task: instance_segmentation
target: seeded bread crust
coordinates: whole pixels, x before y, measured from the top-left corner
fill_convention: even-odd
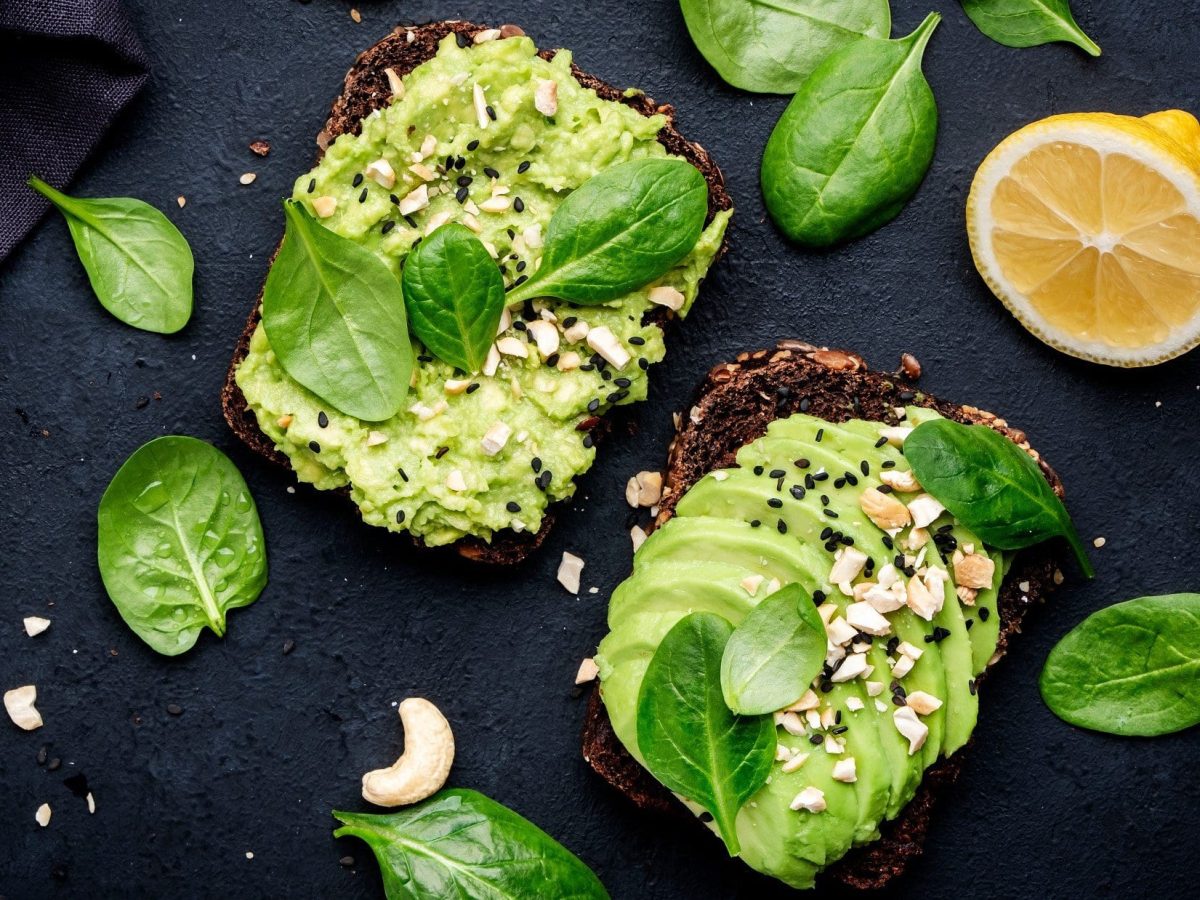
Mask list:
[[[690,412],[683,415],[670,447],[657,526],[667,522],[681,496],[710,470],[733,466],[738,449],[763,435],[771,421],[803,411],[835,423],[855,417],[900,425],[893,408],[919,404],[965,424],[985,424],[1004,434],[1032,456],[1057,494],[1063,496],[1062,482],[1019,431],[989,412],[944,402],[919,391],[913,384],[920,371],[915,359],[905,356],[903,371],[892,374],[871,371],[856,353],[817,347],[797,341],[783,341],[776,349],[740,355],[734,363],[718,365],[708,373]],[[936,798],[956,780],[965,758],[966,747],[928,769],[915,796],[896,819],[881,825],[881,839],[855,849],[820,876],[859,889],[877,889],[902,873],[909,862],[921,853]],[[596,685],[589,698],[583,733],[583,756],[593,769],[642,809],[696,819],[627,752],[614,733]],[[995,660],[1002,656],[1029,609],[1043,601],[1055,585],[1057,565],[1053,547],[1041,546],[1019,553],[999,592],[998,611],[1001,623]],[[1028,591],[1016,587],[1027,581]],[[983,683],[987,670],[976,681]]]
[[[390,103],[392,97],[386,70],[391,68],[401,77],[435,56],[439,42],[452,32],[471,40],[486,28],[469,22],[449,20],[414,26],[400,26],[382,40],[359,55],[346,76],[342,92],[334,101],[329,119],[316,139],[321,155],[338,135],[359,132],[363,118]],[[602,99],[621,102],[645,116],[661,114],[668,118],[657,139],[670,154],[684,158],[703,174],[709,189],[709,222],[718,211],[732,209],[732,202],[725,189],[723,175],[704,148],[685,139],[675,127],[673,106],[657,103],[640,92],[628,97],[621,91],[572,65],[572,74],[580,84],[595,91]],[[262,295],[261,289],[234,353],[220,396],[224,415],[233,432],[254,451],[284,468],[292,468],[288,459],[261,430],[235,378],[236,369],[245,358],[260,318]],[[537,533],[506,530],[495,534],[490,542],[474,537],[463,538],[451,545],[459,555],[476,562],[498,565],[517,564],[542,545],[556,516],[556,504],[548,509]],[[598,441],[609,429],[606,420],[593,416],[580,423],[580,430],[592,431]],[[653,320],[664,327],[674,315],[664,307],[653,312]],[[515,26],[507,25],[500,29],[501,39],[524,33]],[[557,51],[541,50],[538,55],[551,60]],[[420,547],[422,540],[409,536]]]

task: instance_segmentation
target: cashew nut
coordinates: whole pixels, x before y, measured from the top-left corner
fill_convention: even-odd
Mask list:
[[[4,692],[3,701],[6,709],[13,722],[21,728],[28,731],[35,730],[43,725],[43,720],[35,705],[37,694],[36,685],[27,685]]]
[[[421,698],[408,698],[399,705],[399,714],[403,725],[405,738],[405,751],[392,766],[366,773],[362,780],[362,796],[369,802],[382,806],[399,806],[415,803],[430,796],[440,789],[446,781],[454,759],[454,737],[448,722],[433,703]]]

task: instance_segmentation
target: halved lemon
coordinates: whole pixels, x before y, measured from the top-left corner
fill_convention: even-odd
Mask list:
[[[1200,344],[1200,123],[1189,113],[1171,109],[1141,118],[1099,113],[1059,115],[1030,124],[1008,137],[987,156],[975,176],[967,203],[968,234],[975,265],[993,292],[1029,330],[1049,345],[1077,357],[1114,366],[1143,366],[1163,362]]]

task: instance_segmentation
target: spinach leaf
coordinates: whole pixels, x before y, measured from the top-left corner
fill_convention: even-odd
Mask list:
[[[288,375],[341,412],[368,422],[389,419],[400,409],[409,388],[413,359],[400,283],[380,258],[360,245],[321,226],[301,204],[285,200],[287,221],[284,239],[266,280],[262,303],[262,321],[274,353]]]
[[[440,359],[466,372],[477,372],[483,365],[496,334],[505,303],[504,283],[497,265],[479,239],[463,225],[451,223],[440,227],[422,241],[407,258],[403,273],[403,292],[409,322],[416,337]]]
[[[1041,696],[1052,711],[1067,723],[1107,733],[1129,736],[1156,736],[1181,730],[1200,723],[1200,594],[1190,593],[1141,598],[1117,604],[1092,614],[1062,639],[1050,653],[1040,679]]]
[[[509,303],[540,296],[551,296],[584,305],[608,302],[645,285],[667,272],[693,249],[702,231],[707,211],[707,186],[701,173],[686,161],[675,159],[639,159],[619,164],[591,177],[564,199],[547,224],[542,260],[536,273],[509,293]]]
[[[761,184],[767,208],[773,220],[789,238],[807,246],[820,247],[865,234],[895,217],[920,184],[932,160],[937,128],[937,110],[933,94],[920,68],[924,50],[941,16],[932,12],[910,36],[896,40],[862,39],[830,54],[810,75],[784,112],[768,140],[761,167]]]
[[[142,446],[119,469],[102,497],[98,510],[98,565],[107,593],[130,628],[155,651],[172,657],[191,649],[206,626],[219,637],[225,635],[227,611],[256,601],[267,581],[267,562],[262,529],[257,510],[246,483],[232,462],[221,452],[205,442],[186,436],[162,436]]]
[[[903,451],[921,485],[984,543],[1001,550],[1014,550],[1032,546],[1054,537],[1063,537],[1069,542],[1085,575],[1092,578],[1093,570],[1066,509],[1032,458],[1007,438],[985,425],[966,426],[946,419],[935,419],[919,424],[904,442]]]
[[[1073,19],[1068,0],[960,0],[966,14],[981,32],[993,40],[1006,46],[1019,48],[1035,46],[1058,41],[1073,43],[1094,57],[1102,55],[1100,47],[1086,35]]]
[[[685,23],[696,47],[727,83],[749,91],[793,94],[816,65],[829,53],[862,36],[885,38],[890,34],[890,10],[887,0],[780,0],[757,2],[742,0],[680,0]]]
[[[389,814],[370,814],[334,811],[333,815],[344,824],[333,833],[337,837],[352,835],[368,843],[380,866],[387,900],[420,900],[435,897],[493,900],[504,898],[551,897],[573,900],[607,900],[608,894],[596,876],[582,861],[531,822],[511,810],[475,791],[449,788],[420,803]]]
[[[744,715],[772,713],[798,700],[822,669],[825,660],[827,639],[824,624],[810,595],[798,584],[789,584],[760,602],[734,630],[724,649],[721,664],[721,685],[725,702],[733,712]]]
[[[735,825],[738,809],[767,781],[776,745],[775,727],[770,716],[738,716],[726,705],[721,688],[722,655],[734,629],[728,621],[716,614],[703,612],[686,615],[666,634],[650,661],[639,692],[637,711],[637,745],[648,769],[664,786],[709,810],[731,855],[741,852]]]
[[[140,200],[129,198],[76,198],[65,195],[33,175],[27,184],[45,197],[64,215],[79,257],[99,302],[119,320],[142,330],[167,334],[181,330],[190,319],[193,303],[193,255],[184,237],[161,211]]]

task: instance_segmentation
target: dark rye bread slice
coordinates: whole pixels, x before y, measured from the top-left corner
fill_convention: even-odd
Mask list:
[[[835,422],[857,417],[899,425],[893,408],[912,404],[932,408],[948,418],[968,424],[986,424],[1013,440],[1036,460],[1057,494],[1064,494],[1060,478],[1029,445],[1024,434],[991,413],[942,401],[921,392],[911,383],[921,374],[918,363],[906,354],[901,373],[872,372],[858,354],[816,347],[797,341],[784,341],[774,350],[740,355],[735,363],[719,365],[710,371],[689,414],[684,414],[670,448],[657,526],[669,519],[679,498],[708,471],[733,466],[737,450],[764,434],[771,421],[802,411]],[[966,748],[928,768],[916,795],[896,819],[883,825],[881,839],[855,849],[824,873],[821,878],[861,889],[879,888],[902,872],[910,860],[921,853],[935,798],[957,779]],[[593,769],[643,809],[695,819],[670,793],[631,757],[614,734],[597,687],[591,691],[583,733],[583,756]],[[1001,621],[996,658],[1002,655],[1029,609],[1043,600],[1061,577],[1051,548],[1042,546],[1019,553],[999,592],[998,611]],[[1027,591],[1017,588],[1027,581]]]
[[[363,118],[392,101],[387,68],[402,76],[435,56],[439,42],[453,32],[463,44],[472,43],[477,34],[489,29],[469,22],[449,20],[420,25],[400,26],[382,40],[359,55],[346,76],[341,94],[334,101],[329,119],[317,138],[319,157],[338,135],[359,132]],[[668,119],[656,138],[670,154],[686,159],[703,174],[709,189],[709,223],[717,212],[733,208],[722,174],[702,145],[686,140],[674,125],[674,108],[668,104],[658,104],[640,92],[629,95],[572,65],[572,74],[580,84],[595,91],[604,100],[620,102],[648,117],[660,113]],[[250,340],[259,322],[262,296],[261,289],[233,355],[221,394],[224,417],[236,435],[253,450],[280,466],[290,468],[289,460],[261,430],[235,379],[235,371],[248,353]],[[556,509],[549,508],[537,533],[506,531],[495,534],[490,543],[476,537],[463,538],[452,545],[461,557],[489,564],[518,564],[542,544],[554,521]],[[592,430],[599,440],[607,430],[605,421],[594,415],[580,424],[580,430]],[[662,306],[650,316],[664,327],[674,314]],[[501,39],[523,34],[522,29],[508,24],[499,30]],[[541,50],[538,55],[552,60],[555,50]]]

